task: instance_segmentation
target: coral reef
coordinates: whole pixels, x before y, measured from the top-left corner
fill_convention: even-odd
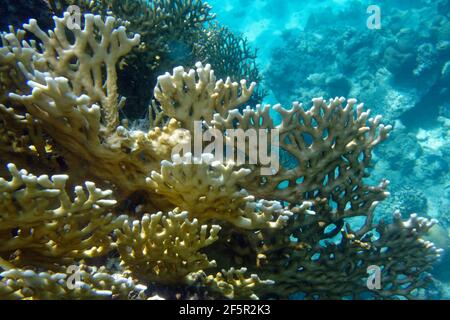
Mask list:
[[[92,182],[86,182],[87,196],[82,186],[78,186],[74,189],[76,196],[73,201],[65,190],[68,177],[63,175],[50,177],[44,175],[37,177],[30,174],[24,170],[18,171],[14,164],[9,164],[8,168],[12,176],[10,181],[0,180],[2,196],[1,210],[1,243],[0,252],[7,254],[20,248],[21,254],[15,258],[18,265],[27,265],[30,260],[41,260],[49,264],[53,258],[69,262],[86,257],[95,257],[109,251],[112,247],[111,231],[119,226],[123,217],[116,218],[110,213],[105,213],[109,207],[114,206],[117,202],[107,199],[112,190],[103,191],[99,189]],[[15,235],[12,239],[11,234]]]
[[[197,61],[214,65],[218,77],[223,78],[229,77],[234,81],[238,81],[243,78],[259,83],[262,78],[256,64],[256,52],[251,49],[245,38],[234,34],[226,28],[219,26],[209,5],[201,0],[190,1],[172,0],[160,0],[156,1],[134,0],[119,1],[115,0],[55,0],[49,1],[53,12],[59,15],[70,5],[74,4],[78,5],[83,13],[101,14],[104,19],[107,15],[115,17],[118,25],[125,25],[129,32],[141,34],[141,42],[139,46],[134,48],[122,61],[118,84],[120,94],[127,97],[128,105],[124,112],[128,118],[135,120],[142,117],[149,111],[147,107],[152,97],[152,91],[148,89],[155,86],[159,75],[178,66],[193,67]],[[259,89],[252,98],[252,102],[260,103],[265,95],[264,89]]]
[[[215,73],[218,78],[225,78],[230,77],[232,81],[238,81],[243,78],[256,83],[261,84],[263,79],[256,62],[257,54],[257,50],[252,50],[251,46],[246,38],[240,35],[236,35],[227,28],[216,24],[211,25],[200,34],[194,48],[196,58],[204,64],[210,64],[214,66]],[[262,85],[258,85],[252,96],[248,101],[248,105],[255,105],[262,102],[267,95],[267,92]]]
[[[50,300],[63,298],[69,299],[141,299],[146,296],[143,294],[147,287],[134,284],[132,279],[106,273],[102,272],[102,268],[89,267],[81,265],[78,272],[80,277],[84,281],[79,281],[73,284],[73,289],[67,285],[68,278],[66,273],[43,272],[37,273],[32,270],[11,269],[0,274],[3,280],[0,284],[0,297],[7,300],[28,299]]]
[[[117,241],[117,247],[123,264],[135,277],[161,283],[181,283],[187,275],[192,272],[216,266],[215,261],[208,261],[207,255],[199,253],[201,249],[210,245],[218,239],[218,234],[221,228],[217,225],[200,225],[197,219],[189,221],[187,212],[176,213],[170,212],[164,215],[160,212],[150,216],[145,214],[140,221],[134,221],[130,223],[125,221],[122,228],[116,231]]]
[[[272,51],[265,76],[265,82],[278,100],[284,103],[296,99],[306,101],[317,96],[329,97],[350,95],[364,101],[376,113],[383,114],[383,119],[395,128],[389,140],[374,151],[374,168],[371,172],[371,182],[375,183],[386,176],[390,178],[393,197],[381,204],[378,211],[386,213],[390,209],[397,208],[404,212],[416,212],[421,216],[443,220],[449,215],[449,200],[445,195],[450,178],[450,146],[448,142],[449,96],[448,63],[450,59],[449,4],[448,0],[436,1],[416,0],[412,1],[378,1],[382,14],[380,30],[371,30],[366,26],[367,7],[373,3],[369,1],[346,1],[344,5],[335,6],[325,1],[323,5],[307,9],[306,23],[280,31],[281,42]],[[284,161],[296,165],[289,156]]]
[[[268,69],[265,75],[266,81],[278,100],[285,103],[294,97],[306,101],[318,96],[352,95],[373,106],[375,112],[382,112],[386,120],[391,122],[399,117],[405,125],[412,127],[418,124],[413,119],[421,118],[420,124],[436,122],[438,115],[438,107],[448,99],[448,81],[446,81],[446,65],[450,58],[449,41],[450,19],[438,9],[446,2],[411,1],[416,4],[410,10],[406,10],[395,1],[380,1],[379,6],[383,9],[381,30],[372,30],[366,27],[366,10],[371,1],[349,1],[344,7],[334,10],[330,5],[311,11],[303,30],[289,29],[282,32],[282,44],[273,49]],[[332,17],[332,23],[324,24],[323,19]]]
[[[374,117],[353,99],[314,99],[310,108],[295,102],[291,108],[273,107],[283,121],[277,124],[270,115],[271,106],[238,109],[250,99],[255,87],[254,83],[217,80],[211,66],[198,63],[191,71],[180,67],[159,77],[154,92],[153,116],[148,131],[133,130],[121,125],[118,113],[124,102],[118,95],[117,68],[120,60],[140,43],[140,35],[130,35],[113,17],[85,14],[82,30],[70,29],[68,13],[56,18],[54,30],[44,32],[33,19],[22,27],[27,31],[11,29],[1,34],[0,60],[1,98],[0,127],[2,131],[0,164],[7,169],[0,181],[0,265],[3,270],[0,280],[0,297],[14,299],[148,298],[152,294],[194,290],[199,298],[285,298],[301,293],[307,298],[362,298],[365,294],[375,298],[414,298],[430,281],[428,273],[442,251],[424,238],[436,221],[412,215],[403,221],[399,212],[393,213],[393,223],[374,222],[374,210],[387,196],[388,180],[377,185],[366,184],[373,149],[388,137],[391,127],[382,125],[380,116]],[[228,160],[219,162],[212,153],[182,153],[178,147],[193,144],[190,135],[195,131],[194,120],[223,134],[232,129],[279,132],[279,145],[260,142],[259,148],[274,151],[279,148],[292,159],[292,165],[263,176],[264,165]],[[377,265],[382,269],[383,289],[371,292],[366,285],[367,267]],[[26,41],[25,33],[34,34],[35,40]],[[251,157],[251,149],[243,149],[246,159]],[[73,281],[69,271],[74,269],[78,278]],[[363,220],[359,227],[351,221],[358,218]],[[167,288],[154,291],[154,285]]]

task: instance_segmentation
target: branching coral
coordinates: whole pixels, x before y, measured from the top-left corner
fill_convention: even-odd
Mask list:
[[[211,21],[215,17],[211,12],[211,7],[201,0],[188,1],[174,0],[158,0],[154,1],[138,0],[127,0],[123,1],[113,0],[49,0],[50,8],[59,16],[71,5],[77,5],[83,13],[100,14],[104,19],[108,14],[117,18],[119,24],[126,25],[128,29],[141,35],[142,41],[139,51],[146,54],[135,56],[129,61],[156,69],[161,67],[161,63],[165,64],[169,63],[167,56],[171,55],[176,60],[174,52],[178,48],[174,47],[176,42],[187,47],[187,55],[192,54],[190,46],[196,39],[198,33],[206,22]],[[140,63],[136,58],[145,58]],[[167,68],[167,64],[162,67]],[[134,52],[131,56],[138,53]]]
[[[64,17],[55,19],[56,29],[47,35],[37,27],[35,20],[24,26],[42,40],[42,50],[33,47],[33,43],[20,42],[15,33],[4,34],[3,38],[8,40],[9,47],[4,47],[2,58],[8,68],[13,69],[27,79],[28,89],[12,92],[8,104],[19,104],[26,107],[26,112],[21,117],[30,117],[42,127],[50,138],[48,143],[58,148],[58,152],[64,155],[64,162],[71,167],[78,166],[88,171],[95,177],[101,172],[102,180],[114,181],[117,188],[124,187],[123,192],[130,194],[145,183],[145,174],[152,169],[144,159],[159,157],[156,150],[152,152],[152,143],[147,135],[152,135],[152,140],[157,140],[156,136],[163,135],[165,131],[172,130],[173,123],[169,128],[147,133],[136,133],[137,136],[129,137],[131,133],[118,126],[118,112],[121,104],[118,100],[115,71],[117,60],[139,42],[139,35],[131,39],[127,38],[123,28],[113,29],[114,19],[109,17],[104,23],[100,16],[86,15],[84,30],[72,33],[75,38],[74,44],[70,44],[64,33],[71,30],[66,27],[70,17],[66,12]],[[129,172],[140,172],[144,175],[132,182]],[[9,109],[2,107],[3,114]],[[95,163],[99,164],[96,168],[91,166]],[[21,120],[18,114],[17,121]],[[142,165],[141,169],[136,168]]]
[[[295,102],[291,109],[274,106],[282,121],[277,125],[269,114],[270,106],[238,110],[251,96],[255,86],[216,79],[211,66],[198,63],[194,71],[179,67],[160,77],[154,91],[156,117],[150,121],[153,127],[147,132],[130,129],[119,124],[118,111],[122,104],[117,93],[116,65],[123,56],[139,43],[139,36],[128,37],[123,27],[116,28],[114,19],[86,14],[82,30],[70,30],[67,13],[61,18],[55,18],[55,30],[44,33],[33,19],[23,27],[37,37],[37,41],[23,41],[24,30],[2,33],[3,45],[0,49],[0,68],[3,80],[0,130],[6,134],[0,140],[2,164],[18,159],[23,171],[11,164],[7,166],[11,179],[0,179],[0,266],[5,270],[0,281],[0,295],[9,298],[125,298],[136,295],[144,297],[142,284],[154,283],[172,288],[199,286],[217,296],[231,298],[286,297],[301,292],[308,298],[360,298],[366,293],[375,298],[415,297],[416,289],[426,287],[426,273],[442,251],[422,238],[435,222],[413,216],[405,222],[396,212],[393,225],[374,221],[376,204],[387,196],[388,181],[382,181],[378,187],[365,184],[373,148],[386,138],[391,128],[382,125],[380,117],[371,118],[355,100],[333,99],[328,102],[317,98],[309,109]],[[217,161],[215,153],[189,154],[181,151],[192,144],[191,134],[195,129],[195,121],[222,134],[232,129],[279,132],[279,145],[268,142],[257,147],[279,152],[285,159],[273,175],[261,175],[262,164]],[[382,268],[383,290],[370,292],[365,285],[366,270],[371,264]],[[74,291],[67,288],[67,268],[71,265],[80,265],[82,278]],[[46,169],[65,174],[35,176],[26,172]],[[113,254],[120,266],[95,268],[100,265],[109,265]],[[251,149],[244,147],[245,158],[249,158]],[[355,218],[363,219],[362,226],[356,226]],[[232,138],[224,134],[226,143]]]
[[[73,45],[65,34],[65,29],[70,27],[70,16],[67,12],[63,18],[55,18],[55,32],[47,34],[38,27],[36,20],[32,20],[23,27],[34,35],[42,42],[42,52],[34,50],[33,54],[26,58],[35,60],[33,66],[31,61],[25,61],[35,70],[23,70],[32,90],[32,97],[15,97],[26,105],[31,102],[36,103],[41,109],[53,103],[58,103],[57,99],[67,99],[66,113],[73,104],[80,106],[89,103],[98,103],[102,111],[102,118],[107,131],[113,130],[119,123],[118,110],[120,106],[118,101],[116,65],[120,57],[126,54],[140,42],[140,36],[136,35],[132,39],[128,39],[125,33],[125,28],[114,29],[114,18],[108,18],[104,23],[99,16],[86,15],[84,29],[79,32],[74,33],[75,39]],[[92,35],[95,31],[99,37],[99,41]],[[51,108],[42,110],[51,114]],[[58,105],[62,106],[64,102],[60,100]],[[95,116],[95,110],[90,111]],[[71,126],[78,125],[70,122]],[[106,71],[103,76],[102,69]],[[21,48],[16,48],[19,52]]]
[[[72,200],[65,190],[68,177],[63,175],[50,177],[44,175],[37,177],[29,174],[24,170],[18,171],[14,165],[10,164],[8,168],[12,176],[9,182],[0,177],[0,190],[1,194],[0,211],[0,252],[6,254],[10,253],[15,256],[15,265],[25,265],[40,260],[44,263],[50,263],[53,258],[69,262],[75,259],[87,258],[104,255],[112,249],[112,241],[110,233],[121,224],[123,217],[116,217],[105,212],[109,208],[115,205],[116,201],[108,199],[112,192],[99,190],[92,182],[86,182],[87,195],[83,187],[79,186],[75,188],[76,197]]]
[[[100,14],[104,18],[109,15],[115,16],[117,25],[125,25],[130,32],[139,33],[142,41],[139,47],[135,47],[132,51],[121,63],[121,72],[119,78],[120,94],[127,96],[129,103],[124,112],[132,118],[141,117],[146,110],[145,107],[152,97],[152,92],[147,88],[154,86],[159,75],[179,65],[189,67],[194,66],[197,61],[214,65],[218,76],[222,78],[230,77],[234,82],[243,79],[260,83],[263,78],[256,64],[256,58],[257,52],[251,48],[246,39],[221,26],[217,22],[210,6],[202,0],[189,1],[171,0],[146,1],[142,0],[123,1],[111,0],[56,0],[49,3],[52,9],[58,16],[70,5],[76,5],[81,8],[81,12],[86,13]],[[254,94],[251,101],[261,101],[265,94],[265,90],[259,89]]]
[[[76,5],[80,7],[82,13],[100,14],[103,18],[110,16],[116,17],[116,25],[125,25],[130,32],[141,34],[141,42],[121,63],[121,73],[118,84],[120,93],[129,99],[128,108],[124,111],[132,118],[141,117],[146,111],[146,107],[152,97],[152,91],[147,89],[154,86],[157,76],[178,65],[192,66],[196,61],[194,47],[206,23],[215,17],[211,12],[211,7],[205,2],[201,0],[190,1],[178,0],[158,0],[154,1],[138,0],[55,0],[49,1],[52,9],[57,15],[62,14],[69,5]]]
[[[249,191],[260,197],[297,203],[300,199],[307,200],[323,197],[336,204],[337,208],[331,214],[357,215],[368,208],[369,199],[380,200],[385,197],[382,189],[365,186],[362,179],[368,175],[365,170],[370,164],[372,149],[387,137],[391,127],[380,124],[381,117],[369,118],[369,112],[364,112],[362,103],[355,108],[356,100],[350,99],[344,107],[344,98],[336,98],[327,103],[322,99],[314,99],[312,108],[305,111],[300,103],[294,103],[292,109],[285,109],[278,105],[273,109],[281,115],[282,122],[277,126],[269,115],[269,106],[246,110],[242,113],[230,112],[226,118],[216,115],[213,122],[218,129],[224,130],[236,127],[246,130],[250,128],[263,129],[278,129],[280,134],[280,147],[295,162],[295,167],[291,168],[282,167],[274,176],[257,176],[259,171],[252,167],[252,173],[248,176],[244,185]],[[352,204],[350,209],[344,208],[348,204]]]
[[[235,34],[225,27],[221,26],[216,23],[203,30],[199,35],[199,39],[196,41],[194,49],[196,58],[204,63],[213,65],[217,76],[220,78],[230,77],[232,80],[236,81],[242,78],[252,82],[261,83],[263,79],[256,62],[257,54],[257,50],[253,50],[245,37]],[[250,106],[261,102],[268,93],[260,86],[254,93],[249,101]]]
[[[402,221],[399,212],[394,215],[394,223],[389,225],[384,223],[374,224],[373,217],[374,204],[362,228],[353,231],[349,223],[336,222],[332,224],[326,223],[326,212],[321,212],[302,221],[302,233],[298,232],[293,243],[286,234],[281,246],[280,235],[268,234],[259,236],[258,240],[268,244],[273,241],[275,245],[265,245],[255,250],[262,257],[264,266],[259,274],[264,277],[264,270],[272,275],[282,272],[282,276],[272,278],[277,284],[273,289],[262,288],[266,295],[285,299],[293,292],[300,293],[306,299],[340,299],[344,297],[353,299],[374,298],[393,298],[397,297],[416,298],[414,290],[425,286],[429,278],[424,272],[429,271],[430,263],[440,255],[441,251],[422,238],[435,222],[413,216],[407,221]],[[374,291],[367,290],[366,281],[368,276],[367,272],[368,266],[378,266],[382,271],[382,289]],[[280,260],[280,255],[286,255],[285,259]],[[403,252],[409,252],[406,257]]]
[[[214,72],[209,64],[204,67],[201,63],[197,63],[196,70],[185,71],[183,67],[174,68],[172,76],[168,73],[158,78],[158,83],[155,89],[155,97],[160,104],[164,114],[179,121],[187,129],[193,132],[194,125],[194,121],[204,120],[210,122],[215,114],[226,115],[228,111],[237,107],[245,103],[251,96],[255,87],[256,83],[252,83],[248,88],[246,85],[246,80],[242,80],[240,86],[229,78],[225,82],[222,80],[217,81]]]
[[[166,215],[160,212],[150,216],[145,214],[140,221],[133,221],[131,226],[126,220],[122,229],[116,232],[117,238],[118,250],[122,258],[122,263],[135,277],[165,283],[181,283],[186,276],[192,272],[215,266],[215,261],[208,261],[207,256],[198,251],[204,247],[209,246],[217,240],[220,226],[216,225],[209,227],[205,225],[199,225],[199,221],[195,219],[190,222],[187,212],[170,212]]]
[[[119,275],[111,275],[101,268],[90,267],[82,265],[78,267],[78,275],[80,280],[71,280],[67,273],[42,272],[38,273],[32,270],[13,269],[0,273],[4,281],[0,283],[0,298],[10,300],[22,299],[45,300],[78,299],[120,299],[143,298],[143,293],[147,287],[140,285],[136,285],[131,278],[127,278]],[[76,281],[72,284],[73,288],[69,288],[67,283]]]
[[[208,276],[205,282],[207,286],[211,287],[212,290],[220,292],[226,297],[230,299],[248,299],[246,298],[259,299],[252,291],[259,286],[270,286],[274,284],[274,282],[270,280],[261,280],[256,274],[252,274],[249,278],[244,277],[247,270],[245,267],[237,270],[233,267],[228,270],[223,270],[215,275]]]
[[[214,160],[214,156],[210,154],[203,154],[201,159],[193,159],[192,155],[188,153],[182,158],[175,154],[173,163],[164,160],[161,165],[161,174],[153,171],[151,177],[147,180],[157,193],[163,195],[177,207],[187,210],[190,216],[195,218],[202,222],[213,220],[226,221],[239,228],[247,229],[266,228],[277,228],[282,227],[292,213],[284,209],[279,202],[262,200],[258,201],[244,189],[239,189],[239,181],[251,172],[247,169],[235,169],[234,163],[223,164]]]

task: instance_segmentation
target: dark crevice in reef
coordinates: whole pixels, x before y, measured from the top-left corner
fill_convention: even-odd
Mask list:
[[[29,21],[32,18],[38,20],[42,29],[46,30],[51,28],[53,24],[52,15],[47,4],[44,0],[2,0],[0,7],[0,30],[8,30],[8,28],[11,24],[14,28],[22,28],[22,24]]]
[[[409,128],[429,128],[434,126],[437,124],[437,120],[439,116],[439,110],[436,106],[442,104],[442,101],[447,101],[450,97],[450,90],[446,88],[445,83],[437,82],[429,91],[415,106],[407,111],[401,115],[400,119],[405,126]]]
[[[145,292],[148,297],[153,297],[157,296],[166,300],[212,300],[218,298],[209,292],[208,288],[199,282],[197,284],[194,279],[194,283],[189,285],[169,285],[154,283],[149,283],[148,288]],[[224,299],[223,297],[220,298]]]

